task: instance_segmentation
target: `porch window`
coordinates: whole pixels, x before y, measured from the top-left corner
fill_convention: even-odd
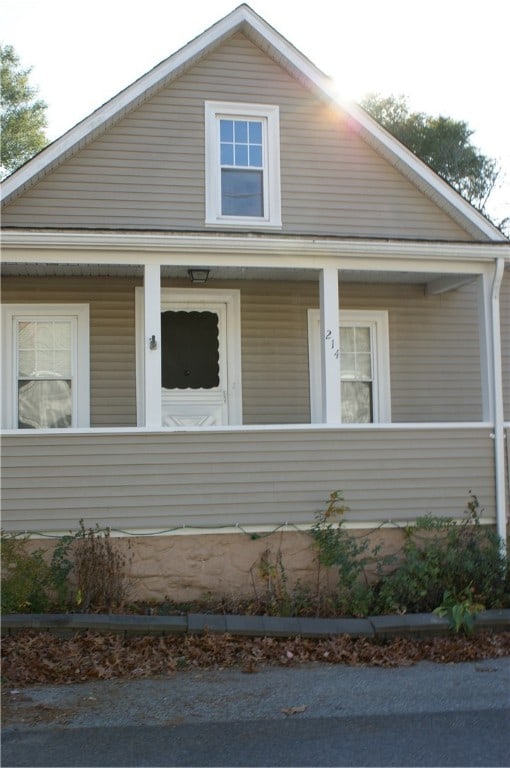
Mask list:
[[[389,377],[389,350],[387,313],[378,311],[347,310],[340,313],[339,337],[340,341],[340,370],[341,406],[340,422],[345,423],[362,423],[389,422],[391,418]],[[312,423],[320,423],[322,419],[322,391],[320,353],[320,319],[318,310],[309,310],[309,346],[311,413]]]
[[[219,224],[230,226],[281,226],[279,150],[279,119],[277,106],[250,105],[219,102],[205,102],[206,137],[206,224]]]
[[[88,307],[71,307],[67,305],[6,305],[3,309],[5,368],[3,375],[3,425],[16,429],[31,429],[62,428],[88,425]]]

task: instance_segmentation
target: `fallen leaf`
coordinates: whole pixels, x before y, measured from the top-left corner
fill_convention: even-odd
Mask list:
[[[296,706],[288,708],[283,708],[282,707],[281,712],[287,716],[304,712],[307,708],[305,705],[301,705],[303,706]]]

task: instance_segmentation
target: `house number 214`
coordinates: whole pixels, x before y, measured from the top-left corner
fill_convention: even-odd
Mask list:
[[[338,359],[340,351],[338,347],[336,347],[335,340],[331,329],[327,329],[325,333],[325,340],[330,342],[330,349],[335,351],[334,352],[334,357]]]

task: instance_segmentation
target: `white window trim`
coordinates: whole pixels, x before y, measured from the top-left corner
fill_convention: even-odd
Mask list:
[[[205,193],[206,207],[205,224],[209,226],[218,225],[237,228],[251,228],[255,227],[272,228],[281,228],[280,149],[279,126],[279,106],[269,105],[205,101]],[[225,117],[241,119],[257,118],[265,120],[266,157],[264,179],[264,217],[225,216],[221,214],[221,184],[219,142],[219,117]]]
[[[373,361],[374,365],[373,378],[373,423],[391,423],[391,401],[388,311],[360,310],[340,310],[340,327],[356,325],[370,326],[372,330],[372,337],[374,341]],[[322,423],[322,390],[320,356],[320,309],[308,309],[308,333],[311,423]]]
[[[17,429],[16,417],[17,410],[15,399],[17,388],[17,372],[16,367],[17,355],[15,331],[17,319],[32,320],[54,318],[74,319],[76,323],[76,334],[73,347],[73,378],[74,382],[72,428],[88,428],[90,424],[90,374],[89,351],[89,304],[4,304],[2,308],[2,346],[3,350],[2,383],[2,429]]]

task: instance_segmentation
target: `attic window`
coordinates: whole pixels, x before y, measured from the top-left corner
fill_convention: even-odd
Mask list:
[[[281,227],[279,148],[279,107],[218,102],[205,102],[206,174],[206,225]]]

